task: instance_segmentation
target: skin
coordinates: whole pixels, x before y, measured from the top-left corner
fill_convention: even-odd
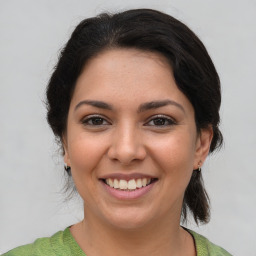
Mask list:
[[[65,151],[64,160],[71,168],[73,177],[76,187],[84,202],[84,213],[85,217],[83,221],[71,227],[70,231],[82,249],[89,255],[196,255],[194,243],[190,234],[180,227],[180,219],[183,197],[193,171],[207,157],[212,137],[212,129],[203,129],[198,135],[195,122],[193,106],[176,85],[171,68],[164,56],[156,53],[145,52],[133,49],[112,49],[104,52],[95,57],[88,62],[78,79],[71,102],[67,122],[67,128],[63,138],[63,142]],[[104,185],[100,178],[117,173],[126,174],[137,173],[157,178],[151,190],[143,196],[136,199],[126,200],[117,199],[106,192]],[[139,107],[146,102],[169,100],[176,103],[138,112]],[[93,100],[102,101],[112,106],[112,109],[104,109],[80,102]]]

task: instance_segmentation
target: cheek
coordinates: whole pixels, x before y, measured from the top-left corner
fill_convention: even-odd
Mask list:
[[[183,200],[184,193],[187,187],[192,175],[193,170],[194,154],[195,146],[192,140],[191,141],[191,136],[187,136],[183,134],[182,136],[171,136],[165,140],[159,142],[154,144],[155,159],[154,160],[160,170],[160,178],[162,189],[164,202],[168,202],[170,203],[165,205],[168,209],[177,203],[178,210]]]
[[[73,169],[74,175],[78,174],[79,176],[83,175],[84,176],[89,174],[97,167],[97,163],[99,163],[104,151],[104,145],[101,140],[93,138],[92,138],[87,134],[83,133],[81,134],[76,136],[70,139],[68,147],[69,149],[69,156],[72,169]]]
[[[72,177],[75,184],[77,190],[86,205],[90,204],[97,193],[97,189],[95,186],[95,182],[97,182],[97,168],[99,163],[101,159],[104,154],[104,145],[102,144],[102,140],[91,138],[88,134],[80,133],[80,135],[75,136],[77,137],[70,138],[68,147],[69,151],[69,155],[71,166]]]
[[[177,133],[169,136],[162,140],[154,141],[152,144],[152,149],[154,152],[155,160],[159,165],[164,172],[164,175],[171,175],[184,176],[190,175],[193,168],[194,159],[195,153],[195,144],[194,139],[189,132],[185,133]]]

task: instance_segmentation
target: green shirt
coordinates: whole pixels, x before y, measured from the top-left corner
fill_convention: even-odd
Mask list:
[[[67,228],[63,231],[56,232],[52,237],[45,238],[41,238],[37,239],[34,243],[18,247],[2,255],[3,256],[86,256],[86,255],[79,246],[71,234],[69,228]],[[188,230],[192,235],[194,239],[196,247],[197,252],[197,256],[228,256],[232,255],[220,247],[213,244],[206,238],[200,235],[193,231]]]

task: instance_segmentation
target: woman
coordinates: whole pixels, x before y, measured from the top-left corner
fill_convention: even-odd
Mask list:
[[[219,111],[221,99],[219,78],[214,66],[204,46],[194,33],[182,23],[172,17],[157,11],[145,9],[138,9],[112,15],[106,14],[82,21],[77,27],[63,50],[47,88],[48,121],[63,150],[66,171],[73,179],[77,190],[84,202],[84,220],[48,238],[40,238],[32,244],[22,246],[8,252],[5,256],[20,255],[154,255],[231,255],[223,249],[213,244],[198,234],[179,225],[181,221],[186,221],[188,209],[192,214],[196,223],[207,223],[209,219],[209,203],[207,194],[203,186],[201,168],[209,152],[213,152],[222,142],[222,136],[219,130]]]

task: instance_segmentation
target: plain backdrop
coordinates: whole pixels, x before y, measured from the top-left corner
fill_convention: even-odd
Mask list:
[[[223,101],[221,109],[221,128],[223,132],[225,143],[221,151],[209,158],[203,167],[203,173],[207,189],[211,198],[212,212],[211,222],[207,225],[198,227],[191,221],[187,226],[206,236],[215,243],[220,245],[234,255],[246,255],[255,256],[256,228],[255,214],[256,210],[256,170],[255,166],[256,140],[256,62],[256,1],[250,0],[156,0],[132,0],[126,1],[110,0],[106,1],[100,0],[0,0],[0,253],[20,245],[33,242],[36,238],[50,235],[82,219],[82,203],[78,198],[64,203],[65,195],[60,192],[65,182],[63,172],[63,162],[45,118],[44,94],[46,85],[56,61],[61,48],[66,42],[76,25],[83,19],[105,11],[115,12],[133,8],[154,8],[172,15],[185,23],[199,36],[206,46],[218,70],[222,83]]]

